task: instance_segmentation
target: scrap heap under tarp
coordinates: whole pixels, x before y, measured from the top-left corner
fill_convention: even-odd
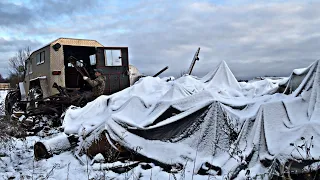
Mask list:
[[[215,69],[202,78],[186,75],[175,80],[171,80],[149,77],[144,77],[131,87],[109,96],[102,96],[82,108],[72,107],[66,112],[63,123],[64,133],[78,135],[83,146],[85,139],[94,135],[98,137],[104,135],[109,147],[119,152],[129,152],[142,159],[154,162],[160,165],[178,168],[192,168],[193,173],[227,175],[233,177],[243,177],[251,171],[251,176],[272,173],[275,168],[274,164],[284,164],[291,160],[320,160],[319,132],[320,108],[320,62],[316,61],[307,68],[293,71],[290,77],[277,80],[266,79],[261,81],[246,83],[237,81],[225,62],[223,62]],[[86,149],[90,147],[81,147]]]

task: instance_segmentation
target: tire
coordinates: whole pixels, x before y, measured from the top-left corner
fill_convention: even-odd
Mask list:
[[[12,90],[14,91],[10,91],[7,95],[5,99],[5,114],[8,118],[9,117],[11,116],[13,112],[13,108],[20,100],[21,94],[20,96],[20,91],[18,90]]]

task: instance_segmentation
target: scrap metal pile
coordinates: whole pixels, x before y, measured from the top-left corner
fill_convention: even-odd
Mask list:
[[[27,100],[20,100],[20,94],[19,89],[11,91],[7,94],[5,101],[5,112],[7,117],[13,120],[21,122],[21,126],[25,128],[29,135],[37,134],[37,133],[45,128],[49,129],[61,126],[61,118],[63,117],[63,113],[71,106],[83,107],[87,102],[84,95],[87,92],[71,91],[67,91],[66,89],[59,86],[55,82],[54,88],[58,89],[59,93],[42,99],[41,93],[37,94],[37,89],[33,89],[35,95],[33,99]]]
[[[320,154],[319,137],[317,132],[320,116],[320,61],[316,61],[306,68],[294,69],[290,77],[268,78],[246,82],[239,82],[224,61],[201,79],[191,75],[194,64],[198,59],[199,50],[198,48],[187,74],[177,79],[170,77],[160,78],[156,76],[168,68],[163,69],[154,76],[140,76],[132,86],[110,95],[103,95],[88,104],[79,91],[72,91],[54,84],[54,88],[58,89],[59,94],[43,98],[37,89],[33,89],[33,95],[29,101],[13,101],[21,98],[18,93],[10,92],[7,106],[17,111],[24,112],[25,120],[34,117],[52,115],[59,119],[58,131],[49,139],[40,140],[34,144],[34,158],[39,161],[56,156],[66,151],[79,161],[80,165],[85,165],[84,157],[91,160],[90,166],[106,170],[111,170],[118,173],[126,172],[137,166],[148,169],[155,165],[170,173],[176,173],[182,171],[188,171],[198,175],[223,176],[232,179],[236,178],[256,177],[262,174],[270,179],[274,176],[300,176],[308,166],[310,173],[317,173]],[[40,123],[32,118],[33,125]]]
[[[32,132],[31,134],[35,134],[44,128],[44,126],[40,124],[45,124],[56,127],[61,125],[64,112],[71,106],[82,107],[86,105],[90,100],[86,99],[88,93],[90,93],[86,88],[86,90],[67,88],[59,86],[56,82],[51,87],[57,89],[59,93],[47,97],[43,97],[43,93],[41,87],[37,86],[30,89],[25,98],[21,95],[24,90],[20,85],[15,89],[10,91],[7,95],[5,99],[5,113],[8,118],[10,118],[22,121],[22,125]],[[82,62],[73,56],[69,56],[67,60],[78,73],[82,76],[90,77],[89,73],[85,67],[81,67],[79,66]],[[146,76],[139,73],[136,67],[130,66],[128,73],[130,77],[130,84],[133,84],[141,78]],[[167,66],[158,72],[151,77],[156,77],[168,69],[168,66]],[[194,58],[198,59],[199,48]],[[193,60],[193,65],[195,60]],[[55,122],[50,122],[53,120]],[[193,67],[192,65],[191,72]]]

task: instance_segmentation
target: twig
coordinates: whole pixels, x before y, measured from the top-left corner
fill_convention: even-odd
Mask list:
[[[34,164],[34,158],[33,161],[33,165],[32,176],[32,180],[34,179],[34,167],[35,169]]]
[[[67,180],[68,180],[69,174],[69,170],[70,162],[68,163],[67,176]]]
[[[53,167],[48,173],[45,178],[46,179],[48,179],[51,174],[56,167],[56,165],[53,166]]]
[[[89,176],[88,163],[88,156],[86,156],[86,168],[88,179],[89,180]]]

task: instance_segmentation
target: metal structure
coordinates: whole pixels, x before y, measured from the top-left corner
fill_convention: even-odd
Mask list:
[[[165,71],[169,68],[167,65],[166,67],[162,69],[157,73],[154,75],[152,76],[155,77],[156,77]]]
[[[87,89],[85,82],[82,78],[82,75],[85,75],[94,78],[94,69],[97,68],[103,69],[103,75],[106,76],[107,81],[105,94],[111,94],[130,86],[128,73],[129,67],[128,47],[105,47],[95,40],[60,38],[33,52],[28,60],[26,61],[24,85],[26,93],[27,95],[31,88],[40,88],[43,94],[43,98],[60,93],[51,86],[56,82],[59,86],[74,90]],[[81,75],[79,71],[80,70],[86,73]],[[118,54],[118,58],[114,56]]]
[[[187,74],[191,75],[192,71],[196,61],[200,59],[199,58],[198,56],[200,51],[200,47],[199,47],[194,56],[190,66],[188,70]]]
[[[130,86],[129,75],[129,56],[127,47],[106,47],[94,40],[78,39],[64,38],[60,38],[33,52],[25,63],[25,74],[24,81],[19,84],[19,89],[14,90],[9,93],[6,98],[6,113],[10,115],[15,111],[23,111],[25,115],[30,116],[41,114],[47,114],[54,113],[61,114],[65,108],[71,105],[82,106],[86,103],[83,94],[91,90],[89,84],[83,80],[82,76],[87,76],[94,80],[94,69],[98,68],[103,70],[102,76],[105,76],[106,84],[104,94],[108,95],[117,92]]]

